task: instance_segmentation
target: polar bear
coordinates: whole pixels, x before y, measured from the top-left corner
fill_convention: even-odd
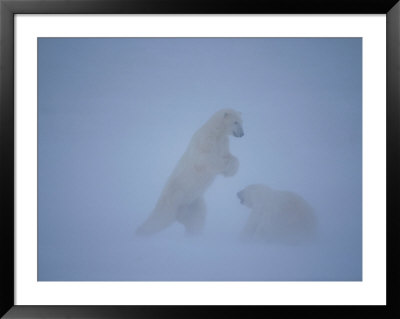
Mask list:
[[[312,208],[301,196],[292,192],[273,189],[265,185],[259,184],[253,184],[238,192],[237,196],[242,204],[246,206],[252,210],[245,226],[242,232],[242,238],[249,239],[258,239],[265,240],[269,242],[292,244],[308,242],[316,238],[316,217]]]
[[[200,234],[205,222],[206,208],[203,196],[206,190],[212,183],[216,176],[220,174],[226,177],[235,175],[239,166],[239,160],[229,152],[229,136],[240,137],[244,135],[242,124],[241,113],[231,109],[223,109],[218,111],[202,126],[195,132],[186,150],[170,176],[153,211],[145,222],[135,232],[140,235],[151,235],[164,229],[176,221],[183,224],[187,234]]]

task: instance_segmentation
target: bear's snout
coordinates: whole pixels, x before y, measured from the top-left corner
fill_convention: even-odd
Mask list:
[[[237,197],[240,199],[240,203],[243,204],[244,201],[242,191],[241,191],[237,193]]]
[[[237,127],[233,132],[234,137],[242,137],[244,136],[244,132],[242,127]]]

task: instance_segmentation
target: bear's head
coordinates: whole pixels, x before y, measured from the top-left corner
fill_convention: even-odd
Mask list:
[[[225,132],[228,135],[232,135],[235,137],[240,137],[244,136],[244,131],[243,131],[241,114],[238,112],[232,109],[224,109],[219,112],[219,114],[222,118],[222,121]]]
[[[271,194],[271,188],[265,185],[259,184],[254,184],[248,186],[242,190],[237,193],[237,197],[239,198],[240,202],[240,203],[249,208],[255,208],[259,205],[262,205],[261,201],[267,197]]]

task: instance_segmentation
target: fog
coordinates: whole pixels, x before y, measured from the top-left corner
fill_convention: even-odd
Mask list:
[[[362,42],[360,38],[156,38],[72,39],[40,38],[38,42],[38,280],[45,281],[362,281]],[[243,120],[244,138],[230,137],[231,153],[240,160],[239,172],[229,179],[219,175],[206,193],[207,217],[203,236],[185,237],[184,227],[177,223],[152,237],[137,237],[135,232],[152,211],[168,178],[187,146],[194,132],[217,110],[228,107],[241,111]],[[236,198],[236,193],[248,185],[262,183],[274,188],[296,192],[311,204],[318,219],[318,240],[306,245],[290,245],[240,241],[239,235],[251,211]]]

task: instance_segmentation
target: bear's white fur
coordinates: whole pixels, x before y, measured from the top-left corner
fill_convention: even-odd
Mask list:
[[[244,136],[240,112],[230,109],[222,109],[214,114],[193,136],[185,152],[170,176],[153,211],[145,222],[137,229],[137,234],[148,235],[161,231],[176,221],[184,224],[187,234],[197,234],[201,232],[205,222],[206,208],[203,196],[206,190],[210,186],[217,175],[221,174],[226,177],[232,176],[237,172],[239,165],[238,159],[229,152],[229,135],[240,137]]]
[[[242,233],[243,238],[250,239],[261,239],[270,242],[275,242],[292,244],[309,241],[315,239],[316,233],[316,217],[312,208],[301,196],[292,192],[286,191],[275,190],[265,185],[259,184],[255,184],[249,186],[237,193],[241,203],[252,210]]]

